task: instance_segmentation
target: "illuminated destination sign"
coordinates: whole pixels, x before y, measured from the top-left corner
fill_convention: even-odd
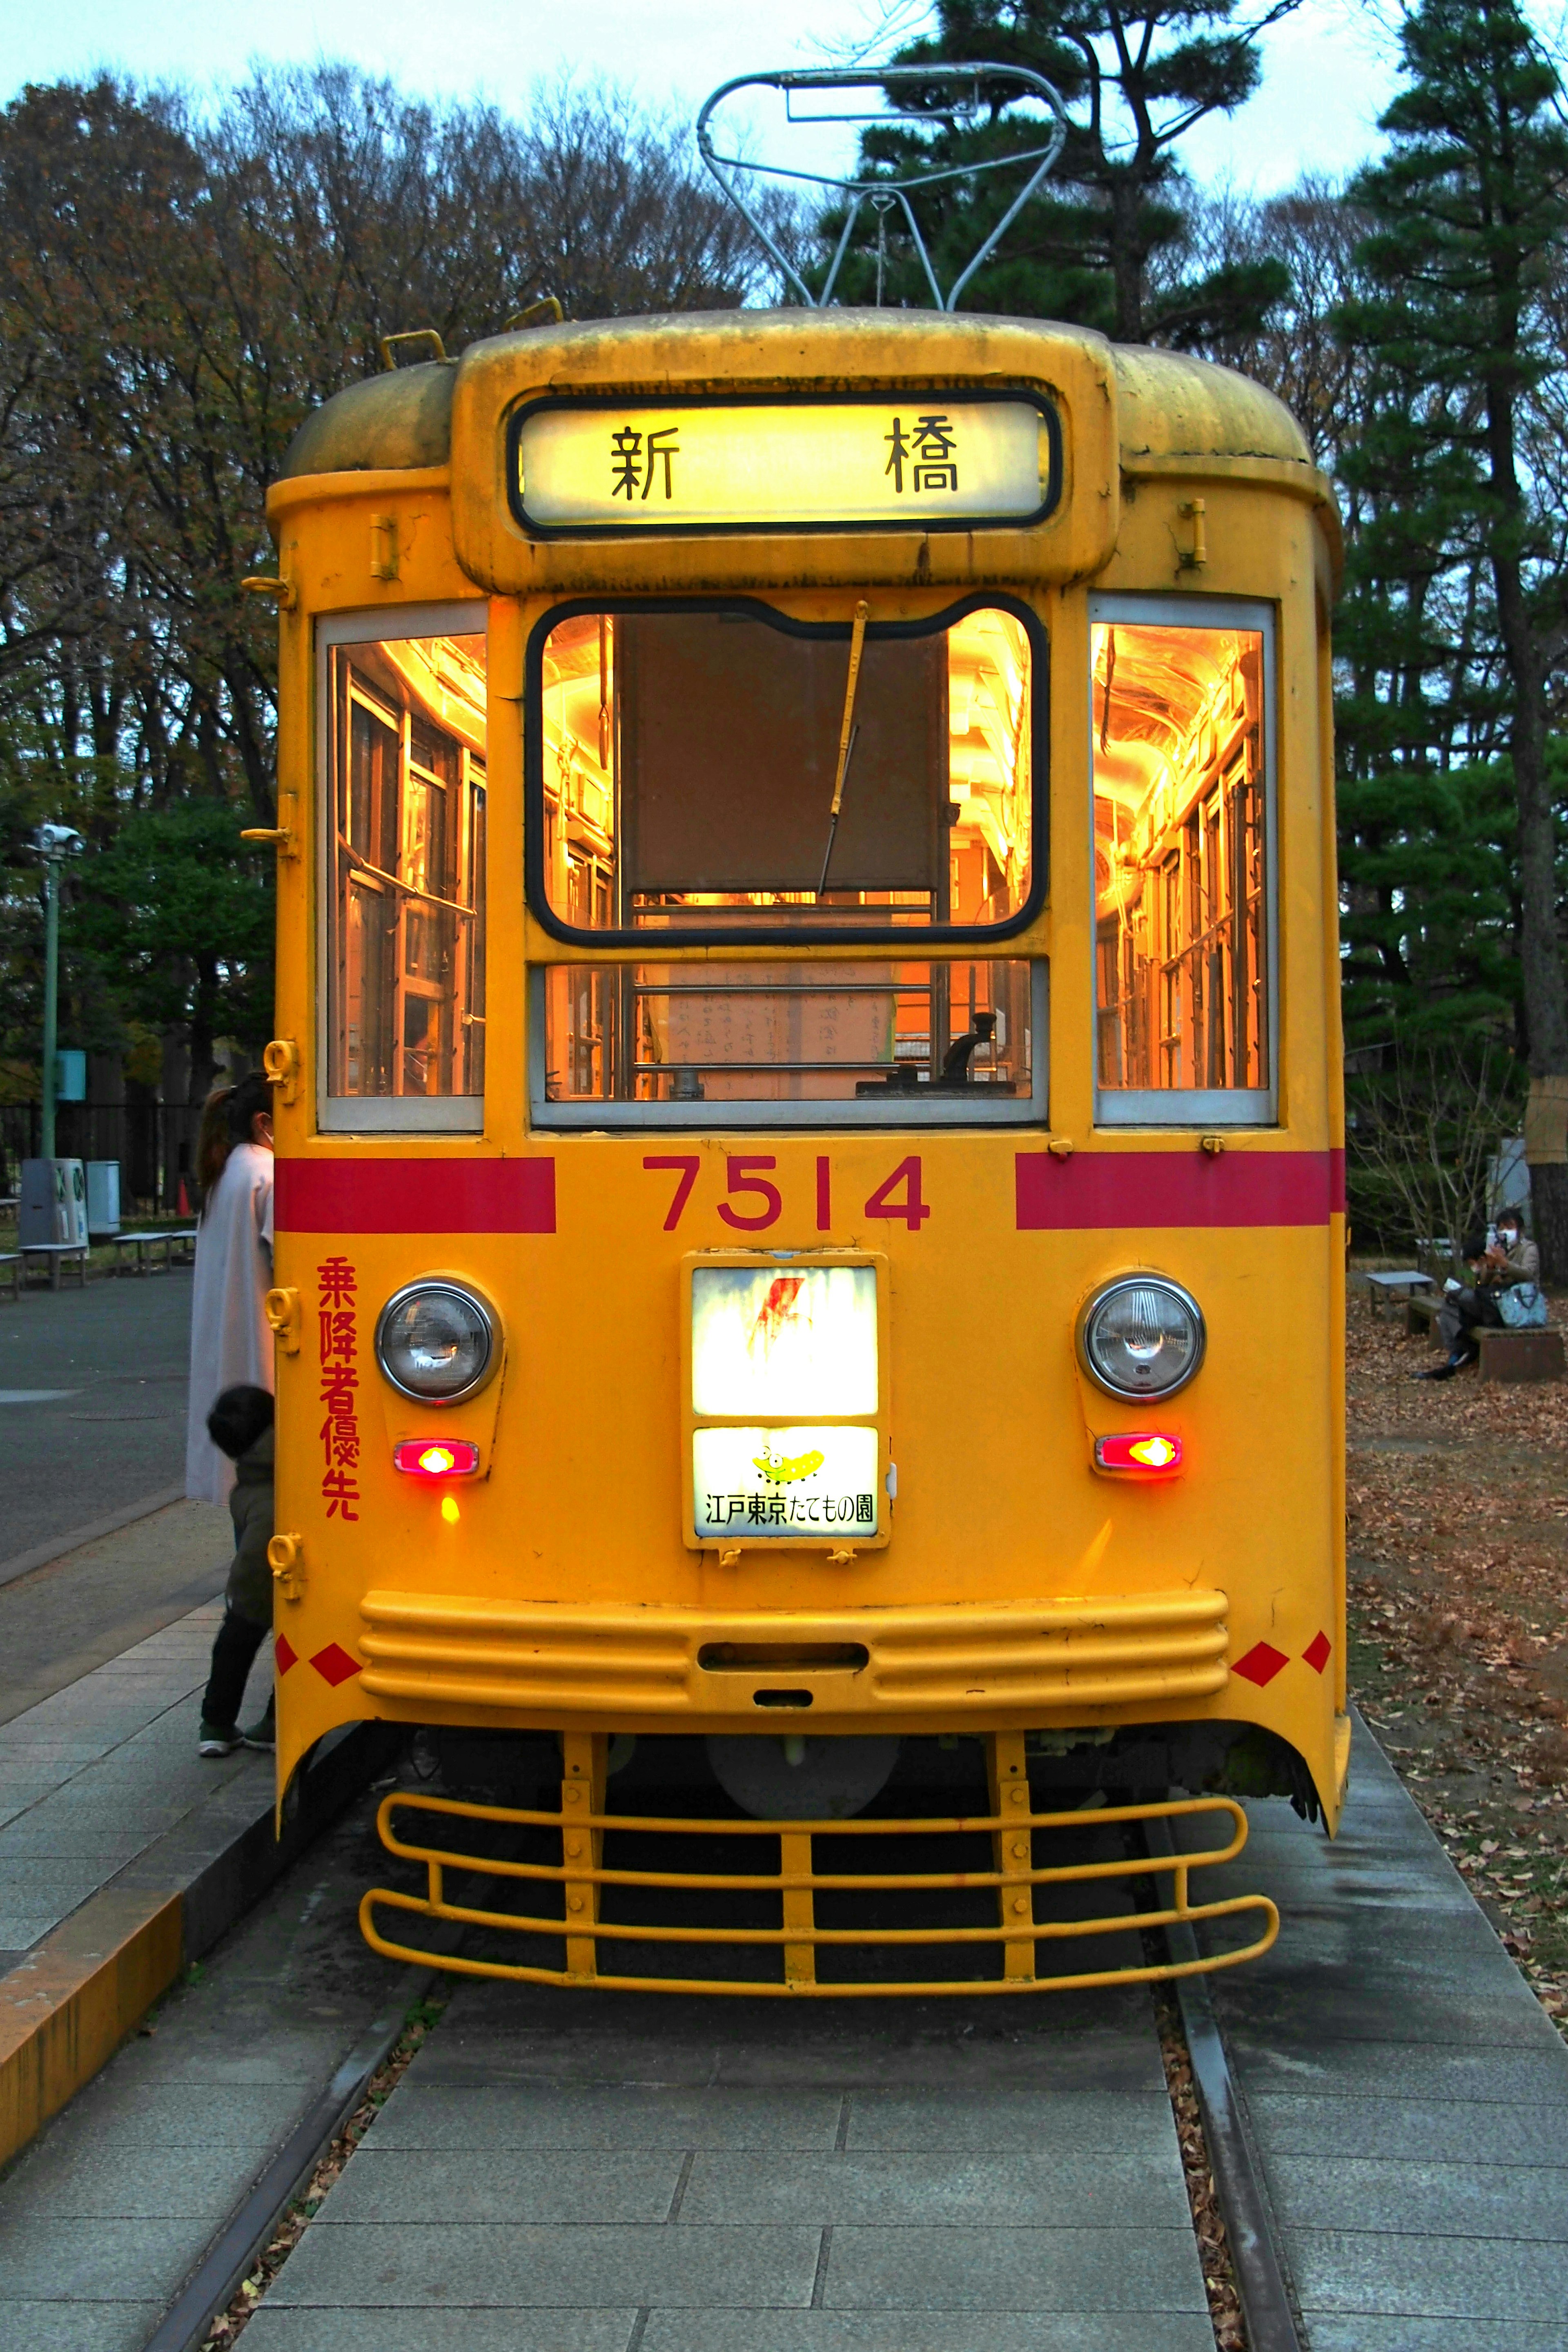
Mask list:
[[[693,1497],[695,1529],[699,1538],[755,1542],[836,1538],[847,1542],[868,1539],[879,1532],[878,1433],[874,1425],[702,1427],[693,1433]]]
[[[871,1265],[815,1265],[800,1262],[694,1267],[691,1281],[692,1532],[697,1541],[731,1545],[789,1542],[850,1548],[885,1534],[885,1503],[879,1475],[879,1339],[877,1272]]]
[[[1047,404],[1021,395],[951,398],[936,392],[850,400],[769,404],[679,401],[660,406],[542,401],[513,418],[508,441],[511,510],[525,529],[537,533],[932,527],[1036,522],[1052,510],[1059,495],[1060,446],[1058,418]]]

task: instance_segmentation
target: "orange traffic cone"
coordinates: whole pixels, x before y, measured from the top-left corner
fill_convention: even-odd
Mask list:
[[[179,1184],[176,1205],[177,1213],[184,1217],[187,1217],[192,1213],[185,1182],[183,1175]]]

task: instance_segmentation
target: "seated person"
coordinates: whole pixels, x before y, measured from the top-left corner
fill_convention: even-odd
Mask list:
[[[1495,1244],[1489,1246],[1478,1237],[1466,1249],[1476,1278],[1473,1286],[1452,1288],[1436,1317],[1437,1334],[1449,1351],[1447,1361],[1415,1375],[1419,1379],[1446,1380],[1479,1359],[1479,1350],[1473,1335],[1478,1328],[1500,1328],[1504,1321],[1497,1301],[1500,1291],[1521,1283],[1538,1283],[1540,1275],[1539,1246],[1524,1234],[1518,1210],[1507,1209],[1497,1219]]]

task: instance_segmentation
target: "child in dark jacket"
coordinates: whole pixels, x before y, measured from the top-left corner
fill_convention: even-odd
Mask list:
[[[207,1418],[207,1430],[216,1446],[236,1463],[236,1482],[228,1499],[237,1545],[226,1584],[225,1615],[214,1643],[210,1675],[203,1701],[198,1750],[202,1757],[225,1757],[240,1746],[270,1750],[274,1745],[274,1706],[270,1694],[263,1717],[243,1733],[237,1725],[247,1678],[258,1648],[271,1630],[272,1579],[267,1553],[273,1529],[274,1411],[272,1395],[257,1386],[237,1385],[222,1391]]]

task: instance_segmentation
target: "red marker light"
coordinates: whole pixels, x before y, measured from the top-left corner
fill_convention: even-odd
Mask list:
[[[479,1468],[479,1448],[468,1441],[426,1441],[410,1440],[398,1442],[394,1448],[394,1465],[400,1472],[426,1478],[436,1479],[473,1475]]]
[[[1183,1443],[1179,1436],[1155,1433],[1132,1433],[1098,1438],[1094,1449],[1095,1466],[1102,1471],[1141,1474],[1146,1475],[1169,1475],[1180,1469],[1183,1458]]]

